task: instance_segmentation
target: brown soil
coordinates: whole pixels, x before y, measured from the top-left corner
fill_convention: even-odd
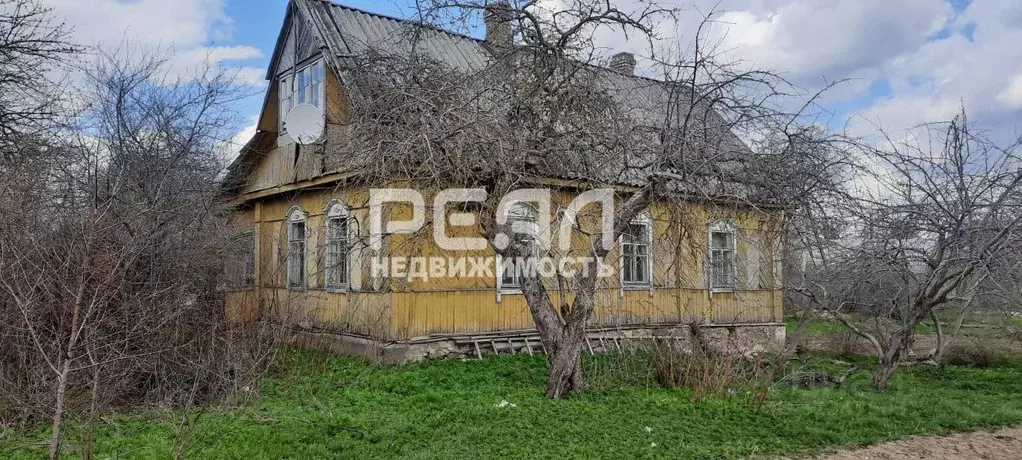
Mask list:
[[[897,441],[880,444],[865,448],[839,452],[834,454],[817,457],[821,460],[952,460],[964,459],[1014,460],[1022,458],[1022,428],[1016,427],[993,432],[982,432],[964,433],[947,436],[926,436],[912,437]]]

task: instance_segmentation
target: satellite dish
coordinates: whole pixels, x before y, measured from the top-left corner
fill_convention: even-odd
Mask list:
[[[285,117],[284,126],[287,134],[299,144],[309,144],[315,142],[320,139],[324,129],[324,123],[323,114],[320,108],[310,104],[299,104],[292,108]]]

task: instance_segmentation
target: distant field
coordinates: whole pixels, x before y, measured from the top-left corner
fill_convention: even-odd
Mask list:
[[[745,388],[737,388],[733,395],[710,397],[694,405],[691,390],[666,390],[656,384],[644,355],[586,357],[589,388],[583,396],[557,401],[544,399],[545,362],[542,357],[502,356],[482,360],[429,362],[400,367],[378,367],[356,359],[290,351],[277,375],[264,380],[255,398],[238,408],[193,414],[194,430],[179,428],[180,414],[165,411],[105,417],[95,423],[95,458],[171,458],[176,453],[205,458],[730,458],[763,455],[811,453],[838,447],[858,446],[923,433],[941,433],[1022,424],[1022,363],[1015,362],[988,369],[912,367],[898,374],[888,392],[868,390],[870,362],[841,389],[779,386],[761,409],[755,409]],[[45,427],[34,433],[4,432],[0,437],[0,457],[39,458],[45,455]],[[78,453],[84,438],[81,425],[73,426],[65,451],[70,457]],[[824,355],[814,355],[808,362],[837,374],[847,367]],[[805,363],[794,362],[792,368],[804,368]]]
[[[1008,318],[1004,316],[990,315],[981,315],[977,314],[970,317],[963,327],[963,336],[997,336],[1002,335],[1006,332],[1003,328],[1008,327],[1022,330],[1022,316]],[[849,330],[835,320],[810,319],[806,329],[806,337],[811,338],[817,338],[838,333],[845,333]],[[916,330],[918,334],[936,334],[936,329],[932,321],[926,320],[919,325]],[[799,319],[790,317],[785,319],[789,334],[793,332]],[[947,332],[948,324],[953,322],[955,318],[942,318],[941,322]]]

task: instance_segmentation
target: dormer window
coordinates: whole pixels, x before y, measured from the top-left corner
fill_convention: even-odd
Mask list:
[[[316,61],[304,67],[299,69],[296,73],[294,96],[296,103],[301,104],[309,104],[318,107],[322,107],[323,96],[322,92],[323,88],[324,72],[323,65],[321,59]]]
[[[280,76],[278,89],[280,114],[280,133],[285,134],[284,122],[288,113],[297,104],[307,104],[322,108],[324,103],[325,71],[322,59],[317,59],[292,71],[288,71]]]
[[[279,125],[280,133],[284,134],[284,122],[288,113],[293,106],[292,101],[292,80],[290,74],[280,77],[278,90],[279,98],[279,107],[280,111],[279,116]]]

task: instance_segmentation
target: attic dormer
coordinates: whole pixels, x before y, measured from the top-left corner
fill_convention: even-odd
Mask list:
[[[294,142],[286,133],[286,121],[288,112],[298,104],[306,104],[319,108],[319,113],[325,117],[324,110],[326,103],[326,67],[321,46],[311,28],[301,14],[295,14],[293,2],[289,7],[288,13],[272,57],[267,77],[271,82],[271,91],[275,97],[276,111],[276,129],[278,136],[278,146]]]

